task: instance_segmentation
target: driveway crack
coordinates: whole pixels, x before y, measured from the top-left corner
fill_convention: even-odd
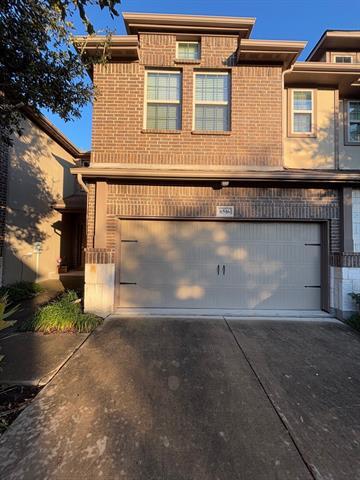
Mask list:
[[[278,411],[273,401],[267,391],[266,388],[247,355],[245,351],[242,347],[236,336],[233,331],[225,316],[222,317],[229,330],[236,344],[246,361],[249,366],[262,390],[270,403],[274,411],[287,432],[292,443],[299,455],[310,475],[314,480],[317,480],[312,468],[305,458],[292,433],[289,427]]]

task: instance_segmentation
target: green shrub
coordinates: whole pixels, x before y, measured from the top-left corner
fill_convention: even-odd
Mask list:
[[[360,314],[353,314],[348,320],[347,318],[347,323],[352,327],[357,330],[360,331]]]
[[[347,318],[347,323],[352,327],[357,330],[360,331],[360,293],[354,293],[354,292],[349,294],[353,300],[356,305],[358,312],[353,315],[348,319]]]
[[[8,294],[9,301],[16,303],[33,297],[44,290],[44,289],[40,284],[32,282],[27,282],[23,281],[1,287],[0,290],[0,295]]]
[[[102,318],[92,314],[86,314],[82,313],[80,301],[75,291],[67,291],[54,301],[40,308],[29,322],[24,323],[20,328],[23,331],[34,331],[47,333],[56,332],[90,332],[102,322]]]
[[[11,302],[9,302],[9,297],[8,293],[5,293],[0,295],[0,323],[2,322],[12,315],[18,310],[19,306],[20,305],[16,305],[10,308],[11,304]]]

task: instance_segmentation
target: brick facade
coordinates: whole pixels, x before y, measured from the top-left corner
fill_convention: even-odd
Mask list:
[[[108,163],[161,164],[231,166],[260,166],[273,168],[282,166],[282,67],[275,65],[235,65],[234,58],[238,40],[235,36],[201,36],[201,61],[197,64],[191,63],[176,62],[176,36],[160,34],[140,34],[140,58],[138,62],[111,63],[105,66],[101,65],[94,66],[94,81],[98,89],[97,100],[94,105],[92,149],[92,162],[103,164]],[[211,69],[216,68],[231,71],[231,132],[211,134],[192,132],[193,110],[193,78],[195,69]],[[144,130],[144,81],[146,68],[161,68],[179,69],[182,73],[182,131],[170,132],[150,132]]]
[[[231,187],[220,189],[214,189],[211,185],[165,184],[141,184],[109,183],[106,209],[107,219],[106,250],[92,248],[95,231],[94,207],[95,199],[95,184],[89,185],[88,231],[87,263],[112,263],[117,240],[117,219],[122,216],[170,218],[215,218],[216,205],[235,205],[235,218],[242,220],[268,220],[272,219],[287,220],[310,220],[330,220],[330,240],[332,252],[339,252],[341,243],[339,193],[336,189],[253,187]]]

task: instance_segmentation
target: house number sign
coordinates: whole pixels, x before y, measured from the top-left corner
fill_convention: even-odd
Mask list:
[[[216,209],[216,216],[219,217],[234,217],[234,206],[217,206]]]

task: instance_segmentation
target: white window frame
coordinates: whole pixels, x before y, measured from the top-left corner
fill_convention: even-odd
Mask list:
[[[192,62],[190,61],[200,61],[201,57],[201,46],[200,41],[194,41],[178,40],[180,41],[176,41],[176,60],[187,62],[186,61]],[[182,43],[189,44],[194,44],[198,45],[198,57],[194,59],[184,58],[179,57],[179,44],[184,44]]]
[[[315,99],[314,90],[312,89],[300,88],[296,88],[291,90],[291,135],[300,136],[306,136],[315,134],[315,115],[314,117]],[[312,108],[311,110],[298,110],[294,109],[294,92],[311,92],[311,96]],[[295,118],[295,114],[305,114],[311,114],[311,127],[310,131],[304,132],[298,132],[293,129],[295,124],[294,120]]]
[[[145,70],[144,89],[144,105],[143,128],[145,130],[154,130],[147,127],[147,108],[148,104],[174,104],[180,106],[179,110],[180,119],[179,117],[180,123],[180,129],[182,129],[182,70],[161,70],[149,69]],[[150,73],[173,74],[178,74],[180,77],[180,83],[179,100],[147,100],[148,75]],[[170,130],[169,128],[169,132],[177,131],[179,130]]]
[[[194,72],[193,85],[193,111],[192,130],[196,132],[203,132],[203,130],[196,130],[196,105],[213,105],[228,106],[228,130],[221,130],[221,132],[226,131],[226,132],[231,131],[231,71],[224,72],[226,71],[197,71]],[[196,75],[215,75],[217,76],[222,75],[227,76],[228,80],[228,101],[200,101],[196,100]],[[212,132],[219,132],[215,130]]]
[[[348,99],[346,103],[347,103],[347,107],[346,112],[347,112],[346,116],[346,120],[347,126],[346,124],[347,132],[347,142],[348,144],[359,145],[360,143],[359,141],[353,140],[350,138],[350,103],[356,103],[360,104],[360,100],[352,100]],[[353,121],[352,123],[360,123],[360,121]]]
[[[343,64],[354,63],[354,59],[353,55],[341,54],[337,54],[333,56],[334,60],[334,63],[341,64]],[[336,59],[339,58],[345,58],[343,57],[352,59],[351,60],[350,62],[337,62]]]

